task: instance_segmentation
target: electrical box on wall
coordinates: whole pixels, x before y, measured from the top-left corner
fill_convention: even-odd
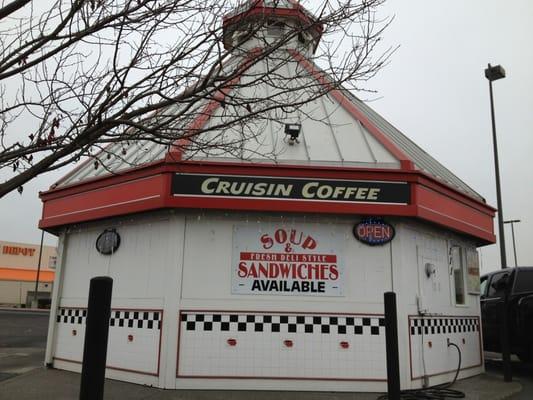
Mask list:
[[[433,279],[436,273],[436,268],[434,264],[430,263],[426,263],[425,265],[425,269],[426,277],[432,279]]]
[[[425,265],[425,269],[426,277],[430,280],[431,284],[431,287],[434,292],[440,292],[441,290],[441,284],[439,278],[438,270],[435,264],[433,263],[426,263]]]

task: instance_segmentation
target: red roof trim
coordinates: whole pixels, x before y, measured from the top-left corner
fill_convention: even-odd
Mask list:
[[[165,191],[169,186],[166,181],[171,178],[171,174],[153,174],[147,177],[130,180],[126,182],[107,185],[98,189],[90,190],[75,194],[64,195],[53,198],[44,198],[43,216],[39,224],[39,228],[47,228],[102,218],[163,208],[168,195]]]
[[[68,185],[57,187],[52,186],[49,190],[39,193],[39,197],[44,200],[47,200],[74,194],[90,191],[118,183],[130,181],[164,171],[164,169],[159,169],[166,165],[164,160],[156,160],[156,161],[139,166],[130,168],[111,174],[96,177],[92,177],[80,182],[72,183]]]
[[[224,87],[220,89],[213,95],[213,99],[209,101],[203,109],[184,131],[188,132],[180,139],[175,142],[165,157],[166,161],[181,161],[183,154],[183,148],[187,146],[191,141],[189,138],[197,134],[197,131],[202,129],[213,115],[216,110],[221,107],[221,104],[233,89],[233,86],[239,83],[243,72],[248,69],[256,57],[262,52],[260,48],[254,48],[249,51],[246,57],[238,69],[235,77],[228,82],[224,84]]]
[[[497,209],[491,206],[484,202],[472,197],[467,194],[447,185],[447,184],[435,177],[423,171],[417,170],[418,176],[417,180],[420,184],[434,189],[438,184],[439,188],[439,191],[445,193],[448,197],[452,198],[457,201],[461,202],[471,207],[481,210],[481,209],[486,210],[489,215],[494,216]],[[480,209],[480,205],[482,206]]]
[[[40,227],[50,229],[69,224],[165,208],[197,209],[201,208],[214,209],[326,213],[331,214],[384,215],[417,217],[474,237],[485,244],[494,242],[493,226],[494,208],[451,189],[442,183],[413,170],[362,168],[342,168],[326,166],[313,166],[189,161],[177,163],[164,163],[136,169],[122,175],[103,178],[96,182],[84,183],[66,189],[62,188],[41,194],[44,204]],[[411,183],[411,205],[361,204],[283,200],[223,198],[212,198],[189,196],[171,196],[170,185],[172,175],[177,172],[230,175],[291,177],[298,178],[401,181]]]
[[[369,132],[395,157],[399,160],[402,168],[405,169],[414,169],[413,161],[400,149],[377,127],[354,105],[352,101],[345,96],[339,89],[333,89],[328,92],[333,96],[345,110],[362,123]],[[322,85],[330,89],[331,89],[331,83],[326,78],[309,60],[296,50],[288,49],[289,53]]]
[[[232,24],[240,22],[244,18],[260,15],[266,16],[268,18],[272,17],[293,18],[301,20],[306,24],[313,25],[314,23],[305,13],[298,9],[275,8],[259,6],[230,17],[223,17],[223,27]],[[322,24],[317,24],[313,27],[320,35],[324,30]]]
[[[293,4],[295,8],[269,7],[265,6],[263,3],[258,1],[252,7],[237,14],[230,16],[227,15],[222,17],[224,29],[228,25],[238,22],[244,18],[260,15],[264,15],[267,17],[273,16],[278,17],[301,19],[304,23],[312,25],[314,22],[308,17],[309,12],[299,4]],[[324,30],[323,25],[318,23],[315,28],[320,35]]]
[[[41,199],[46,200],[87,191],[114,184],[128,181],[163,172],[202,172],[206,173],[217,172],[231,174],[274,176],[352,179],[355,175],[360,179],[386,179],[416,182],[440,192],[445,192],[446,195],[477,209],[493,215],[496,209],[485,203],[453,188],[434,177],[419,170],[351,167],[343,166],[280,164],[262,163],[206,161],[189,160],[174,163],[158,160],[158,161],[129,169],[113,175],[108,175],[77,183],[64,187],[54,188],[40,194]]]

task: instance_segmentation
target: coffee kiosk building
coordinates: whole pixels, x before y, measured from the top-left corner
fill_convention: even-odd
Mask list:
[[[106,374],[111,378],[164,388],[378,391],[386,391],[386,366],[383,293],[392,290],[398,295],[398,330],[402,389],[421,387],[425,379],[434,385],[452,379],[458,364],[457,350],[446,343],[456,343],[462,354],[460,379],[483,372],[480,330],[478,247],[494,242],[493,223],[494,211],[483,198],[347,90],[336,89],[285,116],[262,121],[248,153],[240,157],[228,152],[187,154],[186,146],[171,148],[148,142],[132,143],[123,157],[106,157],[121,152],[123,144],[112,145],[98,161],[106,167],[94,168],[94,159],[77,168],[41,195],[44,205],[40,227],[60,236],[46,360],[54,368],[81,371],[89,280],[94,276],[111,275],[114,283]],[[250,52],[260,51],[265,38],[283,31],[282,26],[309,21],[310,15],[298,5],[288,2],[273,8],[256,0],[224,18],[225,46],[231,48],[241,25],[267,13],[278,29],[259,29],[258,35],[234,50],[237,64],[250,61]],[[281,59],[285,60],[275,76],[299,74],[321,86],[327,84],[323,73],[309,60],[321,35],[319,26],[301,35],[277,51],[285,56],[258,60],[238,80],[255,71],[265,72]],[[204,102],[203,111],[191,124],[197,127],[216,123],[225,111],[221,99]],[[254,96],[272,89],[266,79],[254,86]]]

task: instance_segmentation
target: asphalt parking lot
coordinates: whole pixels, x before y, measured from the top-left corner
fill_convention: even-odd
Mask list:
[[[522,391],[508,398],[511,400],[529,400],[533,399],[533,363],[525,364],[517,360],[517,358],[513,357],[512,364],[513,381],[518,381],[522,386]],[[486,356],[485,367],[487,373],[494,374],[503,377],[503,369],[500,355],[489,354],[491,355]]]
[[[29,371],[35,368],[43,365],[44,359],[49,313],[40,311],[36,312],[32,311],[13,309],[15,310],[0,310],[0,381]]]

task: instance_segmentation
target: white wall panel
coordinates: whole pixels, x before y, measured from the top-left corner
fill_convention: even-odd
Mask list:
[[[352,162],[371,163],[382,162],[386,163],[391,162],[396,164],[398,161],[389,155],[384,158],[377,158],[370,146],[365,137],[368,133],[340,104],[332,100],[330,94],[321,99],[325,109],[325,114],[330,122],[328,129],[332,131],[342,156],[342,161],[347,162]]]
[[[332,134],[332,129],[330,125],[324,108],[322,99],[317,99],[302,106],[302,115],[301,120],[302,126],[302,130],[310,160],[317,161],[331,161],[340,162],[341,160],[339,151],[333,135]],[[294,146],[300,146],[303,144],[298,144]]]
[[[466,369],[482,366],[480,324],[479,317],[475,316],[466,317],[446,316],[436,316],[434,317],[409,317],[411,360],[412,364],[411,379],[417,379],[423,376],[432,376],[456,371],[459,366],[459,354],[457,348],[448,345],[448,341],[457,345],[461,353],[461,369]]]
[[[151,375],[159,375],[160,337],[162,318],[162,310],[128,310],[114,309],[111,313],[106,364],[107,368]],[[71,308],[61,307],[56,320],[57,327],[55,359],[78,363],[82,363],[87,313],[86,308]]]
[[[192,213],[143,218],[100,224],[69,233],[63,292],[60,298],[59,318],[64,317],[64,312],[86,306],[89,279],[93,276],[111,274],[115,283],[113,302],[114,313],[129,311],[129,315],[123,325],[115,321],[111,327],[108,357],[108,376],[170,388],[228,388],[235,377],[246,377],[248,388],[276,389],[357,390],[384,390],[375,384],[385,377],[384,337],[379,322],[383,309],[383,292],[394,289],[398,295],[399,335],[403,387],[419,387],[421,380],[416,374],[436,374],[431,380],[447,379],[457,360],[453,348],[442,347],[448,337],[462,348],[465,368],[462,375],[479,373],[479,337],[473,332],[451,332],[444,337],[430,331],[422,337],[411,334],[408,316],[417,317],[417,295],[429,298],[430,311],[446,318],[477,317],[479,310],[475,303],[477,296],[469,295],[466,306],[457,307],[450,302],[449,278],[446,272],[448,243],[471,246],[460,238],[432,227],[412,222],[406,224],[398,219],[387,219],[396,229],[396,238],[384,246],[368,246],[354,239],[352,230],[359,217],[295,216],[253,213],[244,214]],[[278,295],[232,294],[232,269],[235,263],[234,252],[243,250],[233,242],[236,227],[252,237],[273,227],[295,228],[317,234],[317,239],[334,235],[328,249],[342,256],[344,281],[341,296]],[[56,321],[54,365],[72,369],[82,360],[84,325],[68,319]],[[123,240],[119,251],[109,258],[97,254],[94,243],[99,233],[106,227],[116,227]],[[139,327],[139,308],[164,314],[166,322],[156,328]],[[421,268],[427,258],[443,270],[428,282]],[[271,328],[277,317],[280,325],[279,333]],[[293,340],[293,347],[286,347],[284,340]],[[318,386],[308,378],[325,381]],[[230,346],[227,339],[236,339],[236,346]],[[363,332],[354,332],[358,323],[362,326]],[[369,318],[371,324],[365,325],[362,318]],[[306,331],[306,325],[313,325],[313,331]],[[329,331],[322,331],[322,325],[329,325]],[[347,334],[337,330],[345,325]],[[347,341],[349,346],[343,349],[341,342]],[[314,317],[320,317],[320,323],[314,323]],[[380,333],[372,335],[373,326]],[[440,288],[434,296],[433,291],[439,284]],[[256,331],[257,322],[263,326]]]
[[[160,339],[160,335],[162,323],[162,310],[141,310],[113,310],[112,312],[108,348],[107,365],[119,369],[128,370],[153,375],[158,375],[159,371]]]
[[[451,296],[448,254],[449,242],[469,248],[472,244],[451,233],[411,221],[397,225],[397,235],[394,241],[394,252],[395,266],[393,279],[398,298],[398,320],[400,347],[400,363],[409,367],[401,369],[402,388],[420,388],[423,375],[428,376],[432,385],[446,382],[452,379],[457,367],[457,352],[455,348],[447,346],[447,337],[461,348],[463,357],[461,377],[472,376],[483,370],[480,360],[480,347],[479,332],[448,332],[432,333],[429,327],[428,334],[412,335],[410,323],[418,318],[431,320],[443,318],[443,323],[456,320],[456,316],[472,316],[467,318],[473,319],[479,317],[478,295],[467,295],[466,305],[454,306]],[[425,263],[432,263],[436,269],[435,274],[427,278],[424,267]],[[422,317],[418,315],[419,310],[432,316]]]
[[[362,131],[365,136],[365,139],[369,146],[373,155],[374,155],[379,162],[398,163],[397,159],[374,137],[374,135],[369,132],[365,127],[360,124]]]
[[[167,302],[173,313],[177,312],[177,295],[179,284],[177,269],[181,259],[180,254],[183,244],[175,230],[184,232],[171,216],[152,215],[126,220],[122,219],[89,225],[68,233],[68,238],[62,292],[59,296],[59,311],[54,342],[54,363],[66,360],[71,363],[79,363],[82,359],[85,328],[85,320],[80,321],[63,320],[64,314],[76,310],[85,310],[90,279],[95,276],[107,275],[113,277],[112,312],[110,327],[107,359],[108,375],[140,383],[163,384],[158,377],[155,382],[145,376],[159,376],[161,368],[167,368],[167,360],[160,364],[163,308]],[[98,253],[95,247],[96,238],[106,228],[115,227],[121,238],[121,244],[116,253],[110,256],[104,256]],[[172,336],[167,347],[174,354],[176,347],[170,344],[175,341],[177,328],[174,322]],[[170,358],[170,368],[175,372],[175,358]],[[167,296],[174,298],[165,302]],[[172,373],[172,386],[174,381]]]
[[[207,383],[202,377],[233,377],[242,376],[252,379],[287,377],[294,381],[309,378],[366,382],[385,379],[385,363],[383,327],[379,327],[379,316],[366,316],[365,322],[372,320],[373,327],[365,324],[356,335],[354,325],[363,325],[363,316],[349,315],[350,311],[363,313],[381,313],[383,290],[390,290],[391,254],[390,245],[368,247],[355,239],[352,230],[355,220],[320,217],[276,217],[269,215],[240,216],[219,214],[208,217],[204,215],[188,215],[186,225],[183,282],[181,306],[182,318],[179,335],[179,358],[177,387],[196,387],[182,383],[194,376],[201,388]],[[335,251],[341,253],[344,264],[343,296],[338,297],[283,296],[279,295],[231,295],[232,250],[234,229],[243,227],[252,235],[253,229],[265,231],[273,226],[293,227],[311,232],[322,232],[317,237],[335,234]],[[286,316],[295,322],[296,331],[289,331],[288,325],[281,324],[280,332],[272,332],[270,322],[262,323],[264,317],[281,318],[284,310],[289,312]],[[321,323],[311,332],[305,332],[305,325],[312,325],[313,317],[318,317],[324,325],[328,325],[332,316],[331,330],[322,332]],[[253,316],[262,325],[262,331],[255,331],[255,322],[244,322]],[[339,333],[337,324],[346,325],[348,320],[347,333]],[[268,389],[279,387],[278,382],[269,379]],[[293,340],[293,348],[285,347],[284,340]],[[227,339],[236,339],[236,346],[229,346]],[[294,389],[303,385],[295,383],[286,387]],[[236,310],[244,310],[256,310],[244,314]],[[341,342],[348,342],[348,348],[341,347]],[[220,322],[214,319],[217,314],[221,315]],[[228,387],[221,383],[211,387]],[[345,315],[330,314],[345,311]],[[222,321],[228,324],[222,331]],[[191,310],[216,310],[211,312]],[[328,390],[335,390],[332,385]]]
[[[259,231],[266,227],[276,226],[295,227],[310,231],[319,230],[325,235],[335,232],[338,239],[337,250],[343,254],[344,272],[343,297],[323,297],[320,301],[326,304],[353,302],[365,304],[382,304],[383,288],[390,289],[390,245],[370,247],[358,242],[354,237],[352,231],[354,221],[323,218],[310,223],[301,218],[279,218],[267,216],[256,216],[247,219],[234,216],[221,216],[208,218],[201,215],[191,215],[187,217],[182,299],[188,300],[201,299],[204,304],[210,300],[240,300],[242,305],[271,300],[298,305],[308,308],[312,306],[313,299],[308,296],[286,296],[260,295],[231,295],[231,280],[233,243],[232,238],[235,225],[254,227]]]
[[[384,319],[382,315],[339,315],[256,313],[187,312],[181,313],[179,360],[178,377],[225,377],[315,379],[368,380],[386,380],[386,362],[383,350],[385,345]]]
[[[112,222],[69,233],[69,241],[64,274],[64,286],[61,296],[63,302],[73,299],[81,302],[80,306],[85,305],[88,292],[90,278],[97,276],[109,276],[113,278],[113,297],[114,305],[122,306],[119,299],[150,298],[162,298],[161,288],[165,286],[166,281],[164,271],[168,262],[167,257],[167,249],[172,239],[169,234],[169,220],[139,220],[134,223]],[[95,243],[98,236],[104,229],[109,227],[116,228],[121,237],[121,244],[116,253],[111,256],[106,256],[98,253],[95,247]]]
[[[416,290],[406,293],[409,304],[417,305],[416,297],[420,297],[419,304],[420,309],[426,312],[453,315],[468,314],[479,311],[479,295],[466,294],[464,305],[455,305],[452,296],[453,287],[450,272],[450,245],[459,246],[465,249],[475,248],[472,244],[460,237],[450,233],[444,232],[419,224],[411,223],[401,225],[398,230],[401,236],[403,253],[403,258],[401,263],[402,273],[398,273],[394,276],[400,284],[399,288],[403,288],[416,285]],[[425,274],[425,263],[432,263],[435,267],[435,274],[429,277]],[[465,272],[465,285],[466,283],[466,270]]]
[[[54,359],[73,361],[81,363],[83,356],[83,352],[85,333],[85,329],[86,309],[78,308],[59,308],[56,323],[56,331],[55,342],[56,340]]]

